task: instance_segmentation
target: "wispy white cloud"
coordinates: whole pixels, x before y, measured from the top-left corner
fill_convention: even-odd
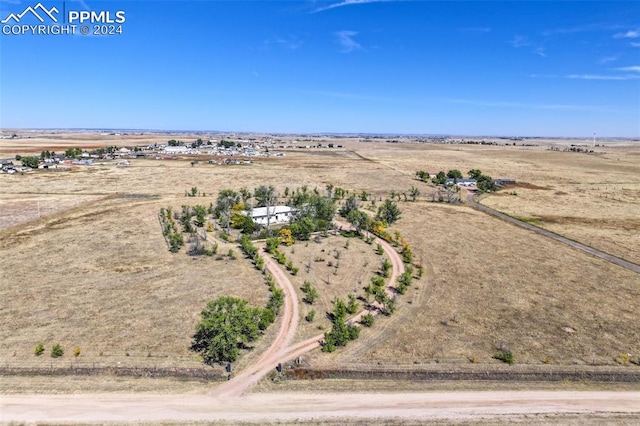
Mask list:
[[[286,38],[278,37],[274,37],[268,39],[264,41],[265,46],[273,45],[282,47],[291,50],[296,50],[300,48],[305,43],[297,37],[290,37]]]
[[[640,47],[640,43],[638,42],[632,42],[629,44],[633,47]]]
[[[510,45],[515,48],[531,48],[531,52],[541,57],[545,57],[547,56],[545,48],[543,46],[537,45],[529,41],[525,36],[515,35],[509,42]]]
[[[638,30],[629,30],[629,31],[617,33],[612,36],[615,38],[629,38],[633,39],[638,38],[640,37],[640,31]]]
[[[589,74],[572,74],[564,77],[570,79],[595,80],[601,80],[622,81],[640,79],[640,75],[629,75],[631,74],[623,75],[611,75]]]
[[[616,70],[620,71],[631,72],[640,72],[640,66],[627,66],[629,67],[625,67],[617,68]]]
[[[526,47],[531,45],[531,44],[524,36],[515,35],[512,40],[509,42],[512,47],[517,48]]]
[[[608,63],[617,61],[620,58],[616,56],[608,56],[602,58],[597,62],[602,65],[603,65]]]
[[[361,4],[374,3],[385,2],[396,1],[398,0],[343,0],[343,1],[336,3],[331,4],[314,9],[311,13],[316,13],[337,8],[342,7]]]
[[[558,34],[573,34],[586,32],[609,31],[617,31],[623,28],[623,27],[617,24],[599,23],[591,23],[570,27],[559,28],[544,30],[541,34],[545,36],[550,36]]]
[[[581,111],[610,112],[618,112],[617,109],[607,106],[582,105],[560,104],[532,104],[512,102],[498,101],[469,100],[467,99],[449,99],[445,102],[457,104],[461,104],[484,107],[507,108],[515,108],[539,110]]]
[[[533,52],[534,53],[542,57],[546,57],[547,56],[544,48],[542,47],[538,47],[534,49]]]
[[[358,33],[358,32],[347,30],[340,31],[333,33],[337,38],[338,43],[341,45],[341,52],[346,53],[353,52],[351,51],[362,49],[361,45],[356,41],[355,42],[354,38]]]

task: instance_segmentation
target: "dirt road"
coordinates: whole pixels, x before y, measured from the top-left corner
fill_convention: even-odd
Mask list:
[[[467,193],[467,202],[474,208],[515,225],[532,231],[540,235],[542,235],[602,259],[637,273],[640,273],[640,265],[633,263],[583,244],[559,235],[528,223],[520,221],[503,213],[499,212],[475,201],[472,193]]]
[[[238,398],[223,398],[207,395],[74,395],[2,396],[0,400],[0,422],[36,422],[40,421],[85,423],[92,422],[213,421],[281,421],[296,422],[314,419],[367,419],[424,420],[435,419],[464,420],[532,414],[579,413],[585,416],[596,414],[632,413],[640,418],[640,392],[525,391],[503,391],[499,392],[477,392],[361,394],[253,394]]]

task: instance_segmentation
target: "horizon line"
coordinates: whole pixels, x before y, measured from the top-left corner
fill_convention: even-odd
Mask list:
[[[517,138],[540,139],[582,139],[586,138],[590,140],[593,138],[593,134],[580,136],[555,136],[533,135],[521,135],[513,134],[509,135],[470,134],[436,133],[406,133],[384,132],[281,132],[247,131],[214,130],[208,129],[201,130],[189,129],[169,129],[169,130],[146,128],[90,127],[35,127],[31,128],[17,127],[1,127],[0,132],[9,132],[18,130],[27,131],[43,131],[47,130],[52,131],[107,131],[156,133],[201,134],[245,134],[268,135],[309,136],[309,135],[320,136],[373,136],[396,137],[456,137],[479,138]],[[640,136],[603,136],[596,136],[596,140],[607,139],[626,139],[636,141],[640,141]]]

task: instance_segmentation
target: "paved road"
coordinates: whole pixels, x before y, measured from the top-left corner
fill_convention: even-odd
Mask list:
[[[481,204],[475,201],[472,193],[467,193],[467,202],[474,208],[488,214],[506,221],[517,226],[530,230],[538,234],[550,238],[574,248],[582,251],[632,271],[640,274],[640,265],[628,261],[572,240],[528,223],[520,221],[512,217]]]
[[[366,393],[366,382],[360,392],[331,394],[285,393],[247,395],[241,398],[223,398],[207,395],[28,395],[0,396],[0,422],[102,423],[107,422],[192,422],[197,421],[294,422],[324,419],[335,423],[342,419],[377,419],[380,423],[383,419],[425,421],[443,419],[453,423],[472,420],[503,419],[507,421],[517,415],[526,424],[530,414],[558,414],[567,413],[580,414],[582,420],[588,420],[590,414],[600,416],[626,414],[640,420],[640,392],[586,391],[514,391],[480,392],[402,393]],[[613,416],[610,424],[616,423]]]

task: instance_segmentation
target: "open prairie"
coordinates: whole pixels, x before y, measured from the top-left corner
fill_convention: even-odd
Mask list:
[[[0,175],[0,239],[2,282],[0,297],[0,366],[67,366],[74,362],[102,366],[160,366],[197,368],[202,364],[188,348],[199,314],[209,300],[222,295],[235,295],[261,306],[269,295],[262,275],[244,258],[196,257],[168,252],[157,216],[161,207],[214,203],[219,190],[272,184],[281,192],[305,185],[323,192],[328,183],[356,192],[367,191],[379,200],[415,186],[422,192],[416,202],[399,201],[402,217],[390,230],[400,232],[413,248],[415,262],[424,264],[426,273],[400,300],[395,314],[362,331],[360,339],[330,355],[315,351],[304,359],[314,367],[393,365],[424,367],[434,363],[497,364],[492,357],[500,347],[512,350],[518,364],[626,364],[620,368],[638,368],[625,362],[623,354],[640,355],[640,338],[636,326],[640,303],[639,275],[461,205],[430,203],[433,185],[415,180],[415,172],[480,169],[491,176],[516,179],[519,185],[482,198],[482,203],[535,222],[556,232],[639,264],[640,260],[640,146],[597,147],[594,154],[550,151],[550,140],[543,146],[497,146],[362,142],[339,139],[344,148],[287,150],[284,158],[257,158],[252,165],[222,166],[184,160],[132,159],[129,168],[111,165],[73,166],[69,172],[40,171],[29,174]],[[298,340],[322,332],[317,326],[329,327],[324,315],[332,299],[366,283],[378,266],[374,248],[359,240],[331,237],[320,244],[299,242],[282,250],[300,266],[300,274],[291,280],[297,288],[308,278],[320,292],[315,323],[300,322]],[[85,137],[60,140],[43,137],[34,145],[2,146],[3,156],[67,146],[104,146],[113,142]],[[55,342],[66,348],[63,358],[34,357],[36,343],[44,342],[48,352]],[[119,138],[118,145],[163,142],[177,135],[157,135],[144,140]],[[246,364],[272,338],[273,326],[238,365]],[[194,186],[206,195],[189,199],[183,194]],[[219,241],[221,255],[231,248],[239,255],[238,246]],[[312,268],[308,275],[303,268],[310,259]],[[329,260],[340,263],[337,275]]]

